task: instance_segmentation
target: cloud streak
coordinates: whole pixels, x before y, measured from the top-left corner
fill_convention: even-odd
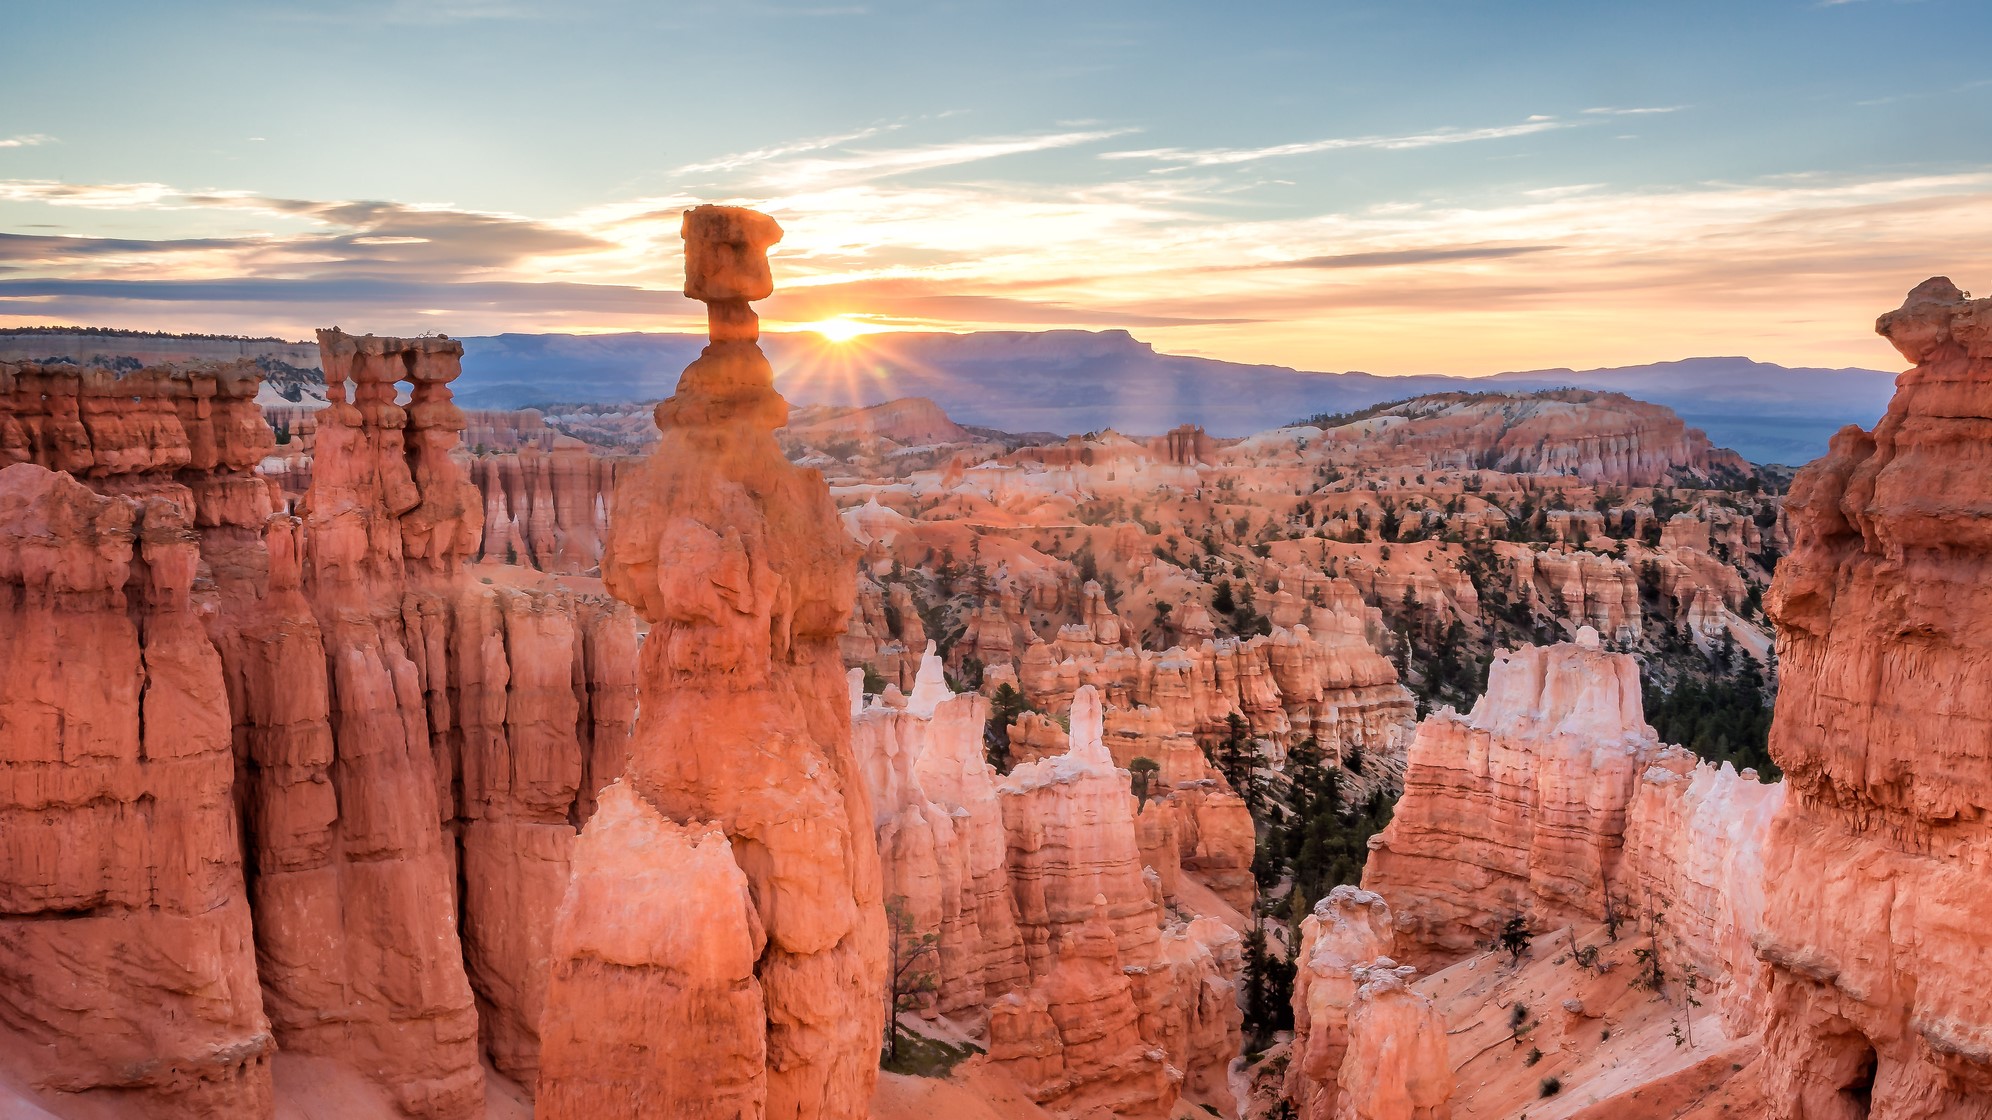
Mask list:
[[[1100,158],[1112,160],[1142,159],[1201,167],[1234,165],[1269,159],[1351,150],[1401,151],[1455,144],[1505,139],[1574,127],[1574,123],[1550,117],[1536,117],[1516,124],[1472,129],[1447,128],[1390,136],[1379,135],[1327,139],[1250,148],[1214,148],[1202,149],[1160,148],[1100,153]]]
[[[868,139],[899,129],[903,125],[895,123],[870,127],[821,137],[799,140],[686,165],[677,169],[678,175],[736,171],[746,167],[790,156],[833,148]]]

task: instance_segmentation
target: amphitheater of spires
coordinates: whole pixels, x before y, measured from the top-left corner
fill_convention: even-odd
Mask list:
[[[253,362],[112,369],[0,362],[0,670],[13,685],[0,700],[0,1115],[30,1117],[795,1118],[1215,1116],[1407,1120],[1500,1116],[1955,1120],[1992,1116],[1992,970],[1986,969],[1992,770],[1985,702],[1985,443],[1992,434],[1992,305],[1933,278],[1877,326],[1913,366],[1874,432],[1848,428],[1785,488],[1659,408],[1606,393],[1443,395],[1226,441],[1188,426],[1150,439],[1107,431],[1047,441],[963,428],[923,401],[790,413],[756,340],[779,226],[754,211],[704,206],[685,214],[686,294],[708,304],[711,344],[651,414],[467,414],[451,400],[462,344],[320,331],[325,407],[260,402]],[[1685,723],[1709,758],[1664,740],[1648,685],[1703,687],[1711,678],[1777,682],[1767,753]]]

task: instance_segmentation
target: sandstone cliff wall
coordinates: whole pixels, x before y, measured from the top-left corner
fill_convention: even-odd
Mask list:
[[[1770,831],[1762,953],[1773,969],[1766,1039],[1768,1095],[1784,1117],[1983,1117],[1992,1098],[1992,970],[1987,970],[1988,875],[1992,875],[1992,740],[1985,704],[1989,637],[1980,621],[1992,607],[1987,573],[1992,475],[1983,452],[1992,433],[1992,300],[1968,300],[1946,279],[1922,284],[1876,326],[1915,366],[1901,377],[1890,409],[1871,434],[1850,427],[1795,481],[1789,505],[1795,548],[1781,566],[1770,598],[1784,676],[1770,744],[1792,790]]]
[[[70,509],[103,509],[47,520],[48,496],[22,501],[4,520],[12,539],[101,554],[97,607],[72,596],[51,614],[52,634],[102,632],[29,652],[59,679],[100,681],[39,700],[41,718],[86,728],[121,704],[136,743],[107,800],[71,822],[70,851],[117,850],[106,873],[151,883],[148,900],[99,892],[37,928],[64,943],[78,976],[117,977],[139,1007],[115,1016],[151,1037],[108,1072],[99,1058],[133,1042],[52,1013],[75,1002],[44,987],[64,972],[40,960],[12,1004],[45,1051],[29,1079],[54,1092],[114,1091],[201,1115],[268,1115],[271,1047],[334,1059],[379,1081],[410,1116],[481,1115],[484,1059],[528,1080],[536,1064],[545,948],[573,834],[593,806],[594,781],[619,768],[633,706],[634,627],[628,612],[600,599],[495,588],[465,578],[460,564],[477,538],[475,495],[450,457],[462,419],[447,397],[457,344],[326,334],[334,403],[313,418],[314,482],[293,517],[259,467],[274,447],[257,408],[253,367],[142,370],[124,377],[6,368],[0,450]],[[89,933],[101,905],[125,938],[155,946],[145,966]],[[123,798],[167,832],[155,841],[114,811]],[[128,662],[103,642],[121,632],[140,638],[141,660]],[[147,912],[188,910],[167,930],[135,932]],[[32,750],[29,725],[10,722],[1,750]],[[47,773],[80,791],[94,779],[68,766]],[[173,970],[172,995],[146,993],[158,968]],[[126,550],[115,588],[106,566]]]
[[[223,662],[202,623],[203,534],[260,535],[273,496],[250,471],[270,440],[255,414],[252,366],[144,371],[121,378],[106,372],[0,366],[0,568],[0,672],[10,684],[0,699],[0,1038],[1,1064],[52,1092],[133,1101],[152,1116],[258,1118],[271,1109],[270,1028],[257,982],[255,946],[232,788],[235,772]]]

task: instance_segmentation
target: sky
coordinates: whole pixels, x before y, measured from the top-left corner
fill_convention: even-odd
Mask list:
[[[756,205],[783,223],[768,330],[1126,329],[1162,350],[1316,370],[1472,374],[1735,354],[1792,365],[1900,367],[1871,322],[1930,274],[1992,290],[1992,23],[1981,0],[1324,1],[1243,5],[1077,0],[975,3],[392,0],[280,3],[0,0],[14,72],[0,101],[0,326],[62,323],[305,337],[318,325],[388,334],[701,329],[700,309],[680,296],[679,213],[700,201]]]

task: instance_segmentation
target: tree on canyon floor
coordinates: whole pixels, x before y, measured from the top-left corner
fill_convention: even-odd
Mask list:
[[[1253,928],[1246,934],[1244,948],[1244,1023],[1248,1052],[1263,1050],[1271,1041],[1274,1033],[1293,1029],[1292,998],[1296,967],[1289,953],[1285,958],[1270,951],[1262,918],[1256,914]]]
[[[893,1063],[899,1060],[902,1031],[897,1021],[900,1013],[919,1009],[937,988],[938,980],[932,965],[938,953],[939,932],[918,933],[905,896],[894,896],[884,903],[888,920],[890,957],[883,1061]]]

